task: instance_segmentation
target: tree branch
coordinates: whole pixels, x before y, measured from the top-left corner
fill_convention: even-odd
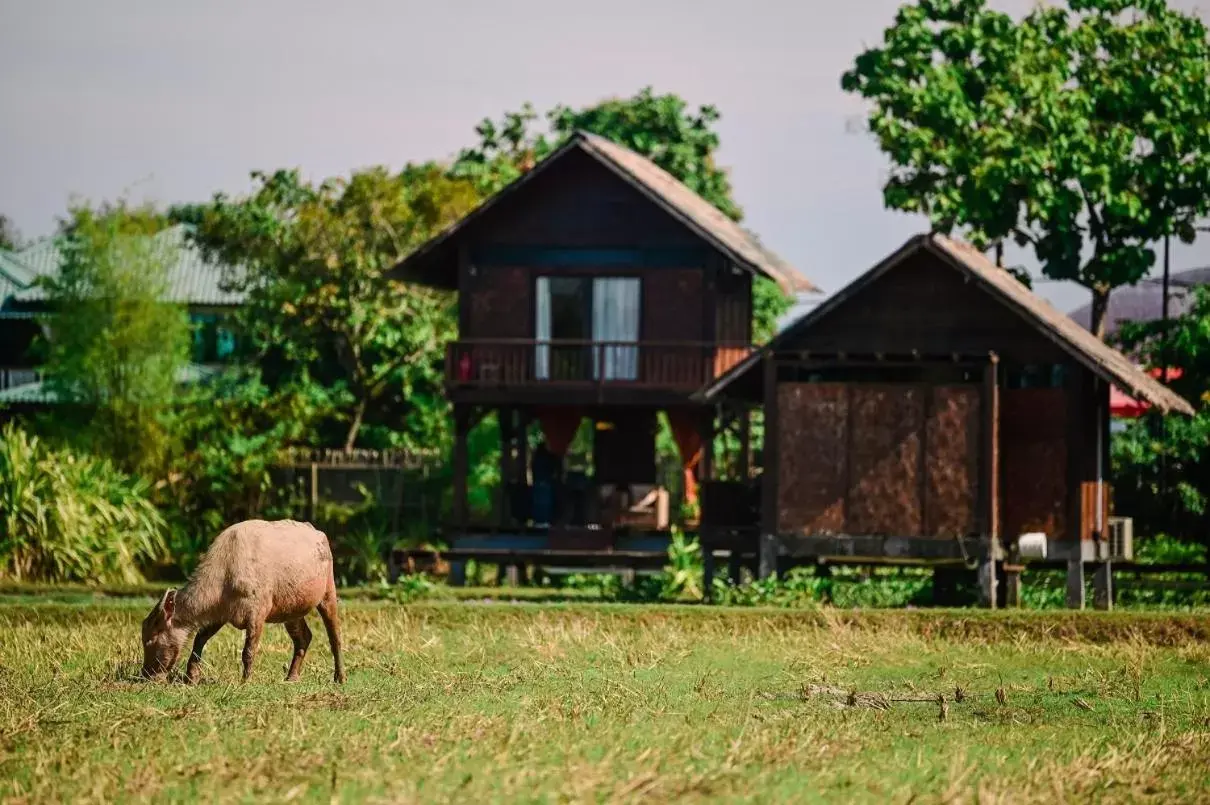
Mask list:
[[[1020,227],[1013,227],[1012,232],[1035,247],[1039,246],[1037,237],[1031,234],[1022,228]]]
[[[1090,229],[1091,233],[1097,242],[1098,249],[1105,244],[1105,240],[1106,234],[1104,225],[1086,189],[1083,185],[1076,182],[1082,197],[1088,210],[1090,221]]]

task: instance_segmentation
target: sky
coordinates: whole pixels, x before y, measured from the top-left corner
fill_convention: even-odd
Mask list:
[[[0,0],[0,208],[28,238],[47,234],[73,198],[96,202],[123,197],[169,204],[248,190],[250,171],[294,167],[315,179],[367,166],[450,157],[474,140],[474,125],[530,101],[541,111],[559,103],[581,106],[649,86],[721,110],[719,162],[728,167],[747,227],[826,292],[834,292],[926,226],[922,218],[883,210],[881,192],[888,165],[872,139],[852,124],[864,118],[863,102],[840,91],[840,77],[860,50],[878,44],[899,3],[895,0],[825,3],[759,0],[615,0],[604,5],[545,0],[414,2],[407,0],[257,0],[159,0]],[[1173,250],[1173,270],[1210,264],[1210,239]],[[1065,310],[1085,303],[1088,292],[1071,285],[1047,283],[1037,289]],[[1030,0],[993,0],[994,6],[1020,15]],[[1193,0],[1177,0],[1172,5],[1193,11]],[[1010,250],[1008,259],[1036,266]]]

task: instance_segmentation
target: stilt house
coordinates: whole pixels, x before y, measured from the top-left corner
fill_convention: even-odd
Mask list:
[[[400,264],[396,275],[409,281],[458,292],[459,337],[447,350],[446,381],[455,423],[453,521],[446,536],[456,577],[466,557],[505,563],[662,565],[670,534],[667,508],[656,486],[656,415],[665,411],[686,468],[709,480],[716,406],[694,395],[752,353],[752,280],[759,275],[775,280],[788,295],[813,290],[813,286],[735,223],[652,162],[604,138],[578,132],[562,148]],[[492,519],[473,521],[468,508],[468,431],[491,411],[500,418],[502,486]],[[565,475],[562,464],[570,443],[585,419],[594,422],[593,466],[587,477]],[[532,455],[527,435],[536,426],[543,436]]]
[[[1190,404],[1038,296],[975,249],[939,235],[918,236],[705,387],[695,400],[716,407],[762,406],[766,436],[758,485],[759,518],[747,507],[728,504],[745,496],[721,483],[705,492],[702,538],[708,555],[719,549],[758,556],[762,576],[788,565],[837,557],[978,565],[985,604],[1005,600],[996,580],[1005,580],[1010,604],[1016,591],[1022,546],[1045,544],[1046,559],[1068,564],[1070,606],[1083,606],[1085,564],[1095,567],[1098,605],[1112,601],[1110,563],[1119,553],[1109,539],[1112,492],[1107,481],[1110,389],[1114,385],[1162,412],[1193,413]]]

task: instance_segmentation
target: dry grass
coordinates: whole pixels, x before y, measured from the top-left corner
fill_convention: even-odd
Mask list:
[[[282,684],[289,643],[281,627],[270,630],[252,684],[237,686],[239,635],[227,629],[211,642],[203,685],[149,685],[130,681],[137,650],[137,625],[150,599],[75,604],[0,603],[0,799],[13,802],[85,801],[585,801],[1154,802],[1198,801],[1210,784],[1210,655],[1196,619],[1056,614],[781,612],[649,607],[351,603],[345,607],[351,681],[343,689],[330,685],[330,657],[318,633],[301,684]]]

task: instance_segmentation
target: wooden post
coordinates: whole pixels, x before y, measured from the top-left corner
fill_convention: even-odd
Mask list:
[[[523,485],[528,485],[529,459],[529,446],[528,442],[531,419],[528,411],[522,410],[519,414],[519,421],[517,445],[517,481]]]
[[[982,499],[984,510],[984,529],[986,537],[997,542],[1000,536],[1000,469],[999,446],[1000,404],[998,358],[993,352],[984,373],[984,427],[983,450],[984,454],[982,479]]]
[[[779,462],[778,452],[779,430],[775,355],[770,351],[764,358],[764,397],[765,413],[761,509],[762,507],[758,574],[761,579],[768,578],[777,572],[778,488]]]
[[[313,460],[310,464],[309,483],[308,506],[308,521],[314,525],[317,521],[319,493],[318,492],[318,463]]]
[[[739,550],[731,550],[729,560],[729,579],[731,584],[738,587],[742,582],[742,570],[743,564],[741,554]]]
[[[1113,594],[1112,563],[1108,558],[1104,561],[1098,562],[1095,566],[1093,582],[1093,605],[1096,610],[1111,610],[1113,606]]]
[[[454,412],[453,496],[453,522],[456,529],[463,532],[467,528],[469,515],[468,504],[468,474],[469,468],[468,435],[471,409],[463,405],[454,405]]]
[[[699,466],[699,503],[704,513],[705,505],[706,485],[714,478],[714,459],[715,411],[713,406],[708,406],[702,414],[699,421],[699,434],[702,446],[702,454]],[[702,526],[706,525],[703,517]]]
[[[453,587],[461,587],[466,585],[466,562],[463,560],[449,561],[449,572],[447,580],[449,585]]]
[[[1022,567],[1019,565],[1010,565],[1006,563],[1004,566],[1005,584],[1004,602],[1006,608],[1017,608],[1021,606],[1021,579]]]
[[[980,606],[996,610],[998,602],[998,591],[996,567],[996,563],[990,540],[985,542],[984,555],[979,559],[978,574]]]
[[[743,483],[747,484],[751,476],[751,410],[746,407],[739,414],[740,433],[739,431],[740,451],[738,464],[740,479]]]
[[[1066,608],[1081,610],[1085,608],[1085,589],[1084,566],[1081,558],[1068,559],[1066,595]]]
[[[1000,468],[999,451],[999,387],[998,356],[991,352],[984,376],[984,438],[983,499],[985,510],[985,532],[978,573],[981,605],[995,610],[998,602],[997,575],[1000,518],[999,505],[1000,492],[999,485]]]
[[[499,473],[500,477],[497,504],[497,522],[499,526],[506,528],[511,525],[510,515],[509,494],[513,473],[512,451],[513,443],[513,409],[501,407],[497,413],[500,441]]]
[[[703,590],[706,600],[710,599],[715,571],[715,563],[713,553],[713,525],[707,516],[708,486],[713,479],[714,469],[714,454],[715,408],[710,405],[700,414],[698,427],[702,446],[702,454],[699,464],[699,542],[703,557]]]

